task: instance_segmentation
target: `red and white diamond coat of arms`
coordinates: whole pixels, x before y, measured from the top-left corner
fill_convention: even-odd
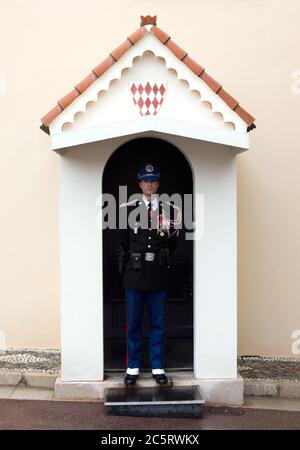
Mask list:
[[[138,107],[139,111],[142,116],[151,115],[156,115],[158,112],[163,101],[164,95],[166,91],[166,82],[162,82],[140,81],[132,81],[130,84],[130,89],[133,96],[133,100],[134,104]]]

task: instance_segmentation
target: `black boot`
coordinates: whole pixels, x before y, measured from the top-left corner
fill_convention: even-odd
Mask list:
[[[126,385],[134,385],[136,383],[138,376],[139,375],[133,375],[126,373],[126,375],[124,379],[125,386]]]
[[[153,374],[153,378],[154,378],[157,384],[162,385],[166,384],[168,383],[168,379],[166,375],[164,374]]]

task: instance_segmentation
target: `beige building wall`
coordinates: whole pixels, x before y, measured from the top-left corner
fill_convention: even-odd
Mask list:
[[[167,32],[256,118],[257,129],[251,132],[252,150],[238,156],[238,293],[239,353],[278,356],[297,356],[292,353],[292,331],[300,329],[300,252],[299,225],[300,221],[299,132],[300,91],[299,26],[300,4],[298,0],[289,0],[283,4],[281,0],[201,0],[109,0],[51,0],[0,0],[0,85],[1,223],[0,346],[19,347],[60,347],[59,323],[58,216],[58,155],[51,151],[49,137],[39,129],[39,119],[45,114],[86,75],[131,33],[138,27],[140,14],[157,14],[159,26]]]

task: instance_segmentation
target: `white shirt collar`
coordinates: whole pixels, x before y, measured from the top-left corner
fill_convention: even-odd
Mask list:
[[[152,203],[152,210],[155,211],[157,209],[158,205],[158,200],[156,196],[155,196],[151,203]],[[144,197],[143,198],[143,199],[146,205],[147,208],[150,202]]]

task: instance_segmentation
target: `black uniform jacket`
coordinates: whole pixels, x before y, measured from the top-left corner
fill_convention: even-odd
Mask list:
[[[159,260],[160,249],[168,248],[170,255],[174,250],[177,243],[179,230],[176,230],[171,226],[169,235],[166,231],[158,229],[156,225],[157,214],[161,214],[164,204],[160,200],[159,207],[152,211],[152,222],[147,222],[147,225],[140,226],[141,222],[138,221],[139,215],[133,229],[128,226],[127,229],[119,229],[119,245],[123,248],[125,255],[123,286],[133,290],[142,290],[149,291],[166,289],[168,285],[168,280],[169,266],[167,262],[162,266]],[[137,252],[142,253],[141,264],[141,268],[133,268],[131,263],[130,252]],[[131,212],[138,206],[144,208],[143,217],[148,217],[146,204],[143,200],[142,202],[137,202],[127,207],[127,219]],[[144,257],[146,252],[156,253],[154,261],[146,261]],[[174,210],[171,205],[171,213],[170,218],[174,217]]]

